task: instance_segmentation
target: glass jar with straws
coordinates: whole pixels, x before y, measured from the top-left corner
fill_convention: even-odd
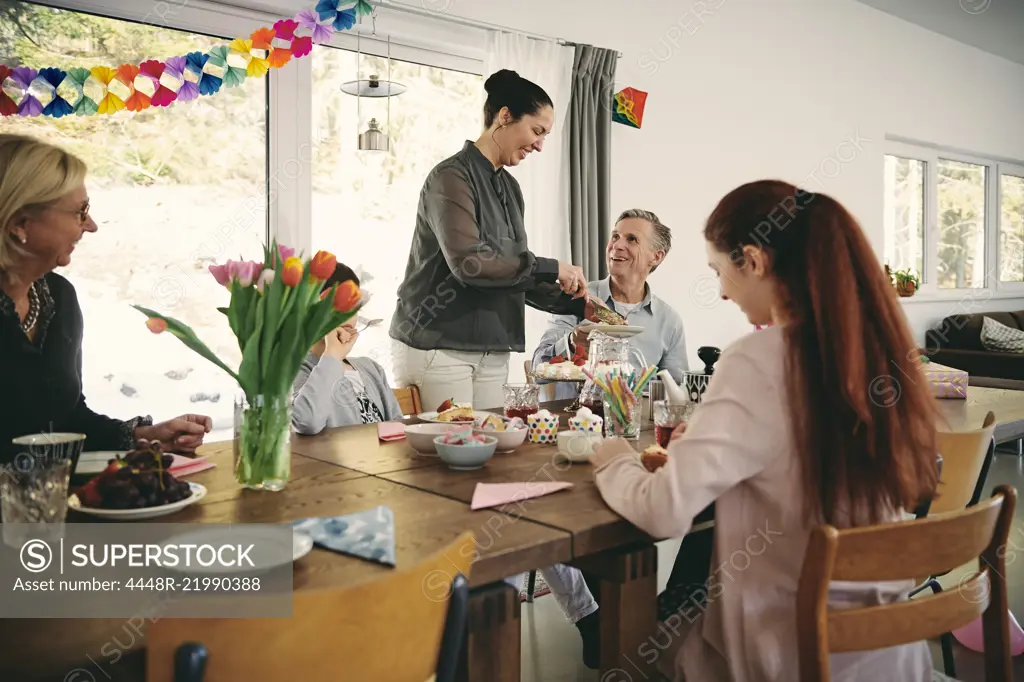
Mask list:
[[[618,437],[635,440],[639,438],[641,427],[642,403],[641,399],[642,393],[647,384],[657,374],[657,366],[651,365],[641,372],[633,370],[626,373],[614,368],[607,374],[600,376],[593,375],[588,370],[584,370],[590,380],[603,391],[603,399],[606,437]]]

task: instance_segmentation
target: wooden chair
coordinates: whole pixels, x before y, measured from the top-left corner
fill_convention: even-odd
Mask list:
[[[1011,682],[1012,675],[1004,550],[1016,503],[1016,489],[1000,485],[990,499],[966,509],[940,516],[840,531],[827,524],[812,531],[797,588],[797,621],[801,682],[827,682],[830,678],[830,652],[870,651],[915,642],[952,631],[983,616],[986,682]],[[934,575],[963,565],[977,556],[980,571],[960,582],[959,590],[884,605],[836,610],[828,608],[828,593],[830,581],[885,581],[906,580],[922,574]]]
[[[981,498],[985,481],[995,451],[994,434],[997,419],[991,410],[986,416],[981,428],[973,431],[949,432],[939,431],[938,448],[943,458],[943,473],[930,510],[931,515],[961,510],[978,502]]]
[[[419,391],[417,385],[411,385],[407,387],[392,389],[402,411],[403,415],[412,416],[422,413],[422,406]]]
[[[418,565],[351,588],[306,591],[295,593],[291,619],[160,619],[149,628],[147,648],[147,682],[234,682],[238,680],[325,682],[453,682],[466,629],[468,606],[468,580],[475,545],[474,534],[467,531],[432,557]],[[359,561],[341,556],[337,561]]]
[[[953,432],[938,431],[938,448],[943,465],[935,497],[924,515],[944,514],[962,510],[979,502],[995,450],[994,433],[996,422],[995,414],[989,411],[980,430]],[[951,633],[944,633],[940,639],[944,673],[951,678],[956,676]],[[930,589],[933,594],[943,590],[937,579],[947,572],[917,579],[918,586],[910,594],[911,598],[926,589]]]

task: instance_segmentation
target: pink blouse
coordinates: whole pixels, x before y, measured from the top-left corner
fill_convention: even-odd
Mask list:
[[[716,501],[714,552],[704,611],[691,601],[676,617],[666,620],[651,641],[651,656],[678,650],[674,664],[678,681],[788,682],[799,679],[795,611],[796,590],[811,526],[803,522],[802,487],[785,393],[785,355],[783,327],[773,326],[743,337],[722,353],[712,380],[683,437],[669,445],[669,463],[650,474],[635,456],[616,457],[596,470],[597,486],[611,508],[655,538],[681,537],[690,530],[695,515]],[[925,641],[878,651],[832,655],[833,681],[864,680],[902,682],[931,680],[931,657]],[[889,602],[904,597],[911,583],[833,583],[829,602],[836,606]],[[618,443],[625,453],[634,454],[625,442]]]

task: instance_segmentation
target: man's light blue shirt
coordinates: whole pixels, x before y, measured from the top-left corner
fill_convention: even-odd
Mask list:
[[[629,339],[631,345],[642,353],[647,363],[657,365],[659,370],[667,369],[678,383],[682,380],[682,372],[688,370],[688,364],[682,319],[674,309],[652,293],[649,284],[645,284],[645,298],[626,318],[628,325],[643,326],[645,331]],[[532,366],[535,367],[557,355],[570,359],[572,352],[568,344],[574,329],[583,319],[570,315],[557,315],[552,317],[533,356]],[[617,310],[610,290],[610,277],[587,284],[589,294],[603,302],[610,308],[622,314],[622,310]],[[578,396],[573,383],[559,382],[554,399],[569,399]],[[640,370],[638,358],[633,357],[632,361]]]

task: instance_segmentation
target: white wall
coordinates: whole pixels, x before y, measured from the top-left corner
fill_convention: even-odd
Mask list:
[[[834,195],[858,217],[880,254],[882,243],[883,140],[888,133],[984,154],[1024,161],[1024,68],[850,0],[706,0],[692,3],[661,0],[634,0],[626,5],[614,0],[519,0],[514,4],[483,0],[435,0],[434,6],[462,16],[623,51],[618,68],[616,89],[629,85],[649,92],[642,130],[614,125],[613,212],[635,205],[653,210],[674,230],[675,242],[667,264],[651,278],[659,294],[677,308],[685,321],[692,365],[699,345],[724,346],[751,328],[735,306],[716,299],[700,235],[704,220],[720,197],[743,182],[766,177],[779,178]],[[1024,298],[995,300],[982,293],[964,301],[910,302],[904,306],[917,338],[946,314],[968,310],[1024,309]]]

